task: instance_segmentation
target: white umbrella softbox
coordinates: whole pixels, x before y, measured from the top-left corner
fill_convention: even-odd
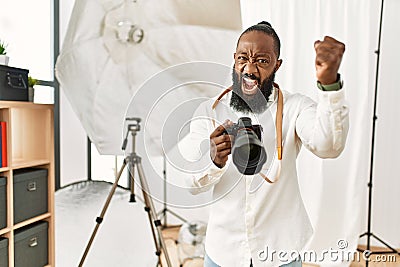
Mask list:
[[[100,154],[119,155],[124,154],[121,150],[124,116],[130,100],[142,83],[152,75],[172,65],[193,61],[209,61],[227,65],[232,65],[232,55],[241,26],[240,4],[239,0],[141,0],[133,1],[113,0],[76,0],[61,52],[56,62],[56,76],[66,95],[90,139],[96,146]]]

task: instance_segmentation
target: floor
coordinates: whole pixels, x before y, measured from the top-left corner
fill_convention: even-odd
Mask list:
[[[191,258],[185,258],[180,251],[181,251],[178,242],[177,244],[179,229],[179,227],[170,227],[172,228],[167,228],[163,230],[163,234],[164,238],[167,248],[169,257],[171,261],[172,266],[175,267],[181,266],[184,267],[203,267],[203,260],[199,258],[189,259]],[[167,265],[164,259],[163,260],[163,265],[161,266],[167,266]]]
[[[172,266],[175,267],[181,266],[184,267],[203,267],[203,259],[188,259],[180,260],[179,253],[179,245],[176,240],[177,240],[179,231],[179,227],[171,227],[163,230],[163,234],[164,238],[168,251]],[[400,267],[400,255],[390,254],[377,254],[370,257],[369,267]],[[366,266],[362,256],[360,253],[360,261],[354,261],[349,267],[362,267]],[[320,265],[303,263],[303,267],[318,267]],[[163,258],[163,266],[167,266]],[[372,251],[377,251],[375,247]]]
[[[370,256],[370,260],[368,266],[371,267],[399,267],[400,265],[400,255],[396,254],[373,254]],[[359,261],[361,262],[354,262],[349,266],[352,267],[362,267],[366,266],[364,260]],[[383,249],[378,247],[373,247],[372,246],[371,251],[375,252],[380,251],[387,251],[387,249]],[[359,250],[364,250],[367,249],[363,246],[359,246]],[[360,256],[360,260],[364,257]],[[360,252],[359,255],[361,255]]]
[[[129,203],[130,191],[118,188],[115,193],[101,227],[84,265],[88,267],[129,266],[154,267],[158,261],[154,253],[154,245],[147,215],[141,203]],[[110,191],[111,185],[105,182],[82,182],[58,190],[55,195],[56,201],[55,209],[56,215],[56,257],[57,267],[66,267],[77,266],[95,225],[95,219],[102,209],[106,198]],[[180,253],[182,246],[176,243],[180,227],[168,228],[163,231],[167,248],[172,262],[172,267],[203,267],[202,259],[185,259],[184,254]],[[369,267],[400,267],[400,255],[393,259],[393,254],[372,255]],[[360,261],[354,261],[350,267],[364,267],[366,262]],[[318,267],[318,265],[302,264],[308,267]],[[167,266],[164,262],[163,267]],[[188,253],[185,255],[194,255]]]

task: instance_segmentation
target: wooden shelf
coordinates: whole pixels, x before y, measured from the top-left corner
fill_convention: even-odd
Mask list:
[[[2,167],[1,169],[0,167],[0,172],[4,172],[9,170],[9,167]]]
[[[50,218],[51,214],[49,213],[45,213],[45,214],[32,218],[17,224],[13,226],[14,231],[15,230],[17,229],[28,225],[45,219]]]
[[[7,223],[6,228],[0,230],[0,237],[8,238],[9,242],[8,250],[9,260],[9,267],[14,267],[14,239],[15,231],[40,221],[48,221],[48,263],[47,267],[55,266],[54,196],[55,189],[54,166],[54,116],[53,105],[49,104],[35,104],[30,102],[14,101],[0,101],[0,121],[5,121],[7,125],[7,156],[8,166],[0,168],[0,176],[6,177],[7,183],[6,188],[7,194]],[[25,168],[42,168],[47,169],[47,189],[48,193],[47,198],[48,208],[46,213],[15,224],[14,221],[14,171],[23,169]]]
[[[13,160],[12,165],[12,169],[19,169],[24,168],[35,167],[43,165],[50,164],[50,161],[45,159],[31,160],[32,161],[21,159],[17,159],[19,160]]]
[[[47,110],[49,109],[53,109],[53,104],[38,104],[30,102],[18,101],[4,101],[0,100],[0,108],[2,109],[9,108],[13,108],[32,109],[43,109]]]
[[[0,235],[2,235],[11,231],[11,229],[9,228],[5,228],[0,230]]]

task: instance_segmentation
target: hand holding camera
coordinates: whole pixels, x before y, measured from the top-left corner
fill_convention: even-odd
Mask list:
[[[261,139],[262,127],[259,125],[253,125],[251,119],[247,117],[241,117],[236,124],[228,120],[223,124],[217,127],[210,136],[211,156],[215,165],[221,168],[225,165],[228,158],[228,155],[232,153],[233,161],[239,172],[246,175],[250,175],[257,174],[261,169],[267,158],[267,155]]]
[[[213,132],[210,136],[210,155],[212,160],[216,166],[220,168],[224,167],[228,159],[228,155],[231,154],[231,144],[233,140],[233,136],[228,135],[224,134],[226,127],[230,127],[234,123],[228,120],[227,119],[223,124],[218,126]]]

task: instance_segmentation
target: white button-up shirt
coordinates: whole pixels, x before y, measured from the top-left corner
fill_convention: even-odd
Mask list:
[[[254,266],[279,266],[291,261],[290,255],[294,252],[301,252],[312,235],[313,230],[300,193],[296,169],[296,159],[302,144],[320,158],[333,158],[338,156],[344,148],[348,130],[348,112],[344,98],[344,90],[326,92],[319,91],[319,104],[309,98],[299,94],[293,94],[283,91],[284,102],[283,115],[283,155],[280,168],[277,158],[275,134],[275,119],[277,103],[275,90],[270,99],[268,109],[261,114],[243,114],[233,111],[229,104],[231,93],[226,94],[213,110],[212,106],[216,98],[202,103],[198,108],[191,123],[189,136],[183,150],[186,159],[191,162],[192,173],[188,175],[187,180],[193,193],[198,193],[213,189],[213,201],[211,205],[206,237],[206,251],[212,260],[222,267],[249,266],[251,258]],[[236,123],[241,116],[251,117],[253,124],[260,124],[263,128],[262,140],[267,153],[267,161],[264,165],[261,172],[271,180],[276,180],[280,169],[279,180],[272,184],[268,183],[259,175],[244,175],[238,172],[230,157],[224,168],[220,169],[213,164],[209,152],[209,137],[216,127],[227,119]]]

